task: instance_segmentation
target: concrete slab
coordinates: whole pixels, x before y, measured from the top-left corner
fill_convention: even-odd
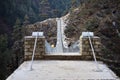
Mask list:
[[[106,65],[101,62],[99,62],[99,66],[102,71],[95,71],[97,70],[94,62],[92,61],[65,61],[53,60],[49,61],[45,60],[42,60],[38,61],[34,61],[33,66],[33,70],[31,71],[29,71],[29,67],[30,61],[27,61],[22,64],[13,74],[9,76],[6,80],[119,80],[117,76],[108,68],[107,67]]]
[[[69,53],[71,52],[67,53],[55,53],[45,54],[48,55],[56,55],[65,56],[63,55],[70,56],[82,56],[82,54],[75,52],[77,53],[71,53],[73,52]]]

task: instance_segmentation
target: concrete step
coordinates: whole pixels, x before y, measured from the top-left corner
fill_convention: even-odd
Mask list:
[[[77,53],[53,53],[49,54],[45,54],[43,59],[48,60],[92,60],[92,57],[90,56],[82,56],[81,54]]]

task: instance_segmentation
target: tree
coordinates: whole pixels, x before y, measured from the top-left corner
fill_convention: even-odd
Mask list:
[[[19,66],[21,58],[23,55],[23,51],[22,53],[23,49],[22,38],[22,30],[21,23],[19,18],[17,18],[16,21],[15,25],[13,26],[14,30],[13,28],[13,34],[12,32],[13,36],[12,34],[14,42],[14,43],[12,47],[13,53],[15,57],[14,58],[15,65],[13,65],[17,68]],[[26,18],[27,20],[27,15]]]
[[[25,26],[30,23],[29,20],[29,18],[27,14],[24,16],[24,20],[23,25]]]
[[[21,22],[19,18],[17,18],[14,26],[13,27],[13,34],[12,32],[13,39],[14,41],[19,40],[20,40],[22,36],[21,33]]]
[[[40,20],[43,20],[49,17],[50,11],[50,5],[48,0],[41,0],[41,2],[39,4],[39,16]]]
[[[7,39],[7,35],[5,33],[4,35],[0,35],[0,80],[5,80],[5,79],[8,74],[7,65],[10,60],[10,57],[9,59],[10,55],[9,52],[7,48],[8,43]]]
[[[77,0],[71,0],[71,3],[73,8],[77,7]]]

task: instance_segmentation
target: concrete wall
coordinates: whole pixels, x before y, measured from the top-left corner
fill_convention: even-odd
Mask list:
[[[30,36],[26,36],[24,39],[24,60],[31,60],[34,46],[35,38],[35,37]],[[37,42],[36,48],[35,55],[34,59],[37,60],[37,59],[41,59],[45,53],[45,37],[38,37]]]
[[[80,52],[82,55],[83,56],[89,57],[93,57],[92,52],[92,50],[90,46],[89,38],[87,37],[82,37],[81,35],[80,40]],[[100,55],[101,53],[101,41],[99,37],[93,36],[92,38],[91,36],[91,40],[95,51],[96,56]]]

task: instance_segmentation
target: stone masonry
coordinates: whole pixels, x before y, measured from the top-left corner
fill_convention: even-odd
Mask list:
[[[27,60],[31,60],[34,46],[35,38],[36,37],[30,36],[25,36],[24,41],[24,51],[25,53],[24,56],[25,54],[24,59]],[[44,36],[42,37],[38,37],[37,39],[37,43],[35,53],[34,59],[37,60],[43,58],[43,56],[45,53],[45,37]]]
[[[80,40],[80,52],[82,55],[83,56],[87,57],[85,58],[89,58],[93,57],[92,52],[92,50],[90,46],[89,38],[87,37],[82,37],[81,35]],[[91,38],[92,44],[94,48],[96,56],[100,55],[101,53],[101,41],[99,37],[94,36],[92,37]]]

